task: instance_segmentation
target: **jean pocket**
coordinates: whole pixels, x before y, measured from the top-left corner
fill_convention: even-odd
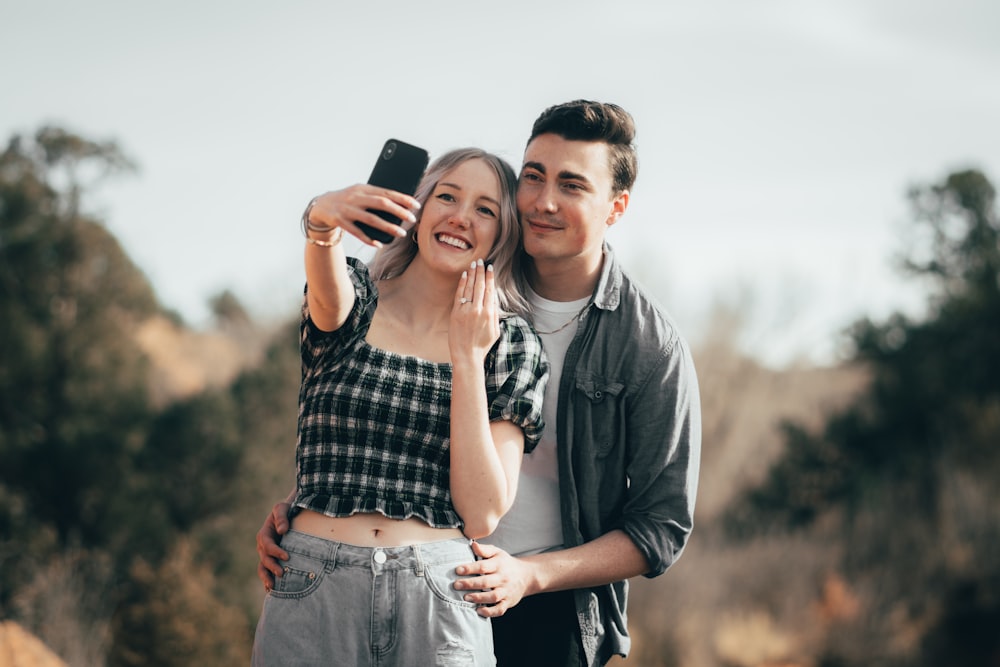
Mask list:
[[[424,565],[422,577],[426,585],[434,596],[444,603],[474,610],[479,606],[475,603],[464,600],[465,591],[456,590],[452,584],[459,578],[455,571],[455,567],[469,560],[444,564]],[[470,553],[470,560],[475,557]]]
[[[325,573],[325,565],[322,559],[285,549],[289,552],[289,560],[282,561],[283,575],[276,578],[271,594],[277,597],[292,598],[301,598],[310,594],[320,585]]]

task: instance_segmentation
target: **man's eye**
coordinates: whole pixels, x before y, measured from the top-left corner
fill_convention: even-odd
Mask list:
[[[521,175],[522,180],[533,181],[537,181],[541,179],[537,174],[528,172]]]

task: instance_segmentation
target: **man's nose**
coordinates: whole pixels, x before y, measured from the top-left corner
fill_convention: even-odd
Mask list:
[[[558,209],[555,189],[552,184],[547,184],[538,190],[537,197],[535,198],[534,205],[537,210],[541,212],[552,213]]]

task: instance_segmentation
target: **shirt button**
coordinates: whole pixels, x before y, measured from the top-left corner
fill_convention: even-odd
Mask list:
[[[373,560],[378,564],[382,564],[386,562],[387,558],[386,554],[380,550],[376,550],[373,555]]]

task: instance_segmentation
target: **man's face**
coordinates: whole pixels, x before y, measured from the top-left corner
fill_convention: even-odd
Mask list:
[[[595,261],[601,256],[605,231],[623,214],[628,201],[628,192],[613,194],[608,144],[597,141],[572,141],[553,134],[542,134],[531,141],[526,150],[517,190],[517,205],[521,220],[525,251],[537,262],[579,259]]]

